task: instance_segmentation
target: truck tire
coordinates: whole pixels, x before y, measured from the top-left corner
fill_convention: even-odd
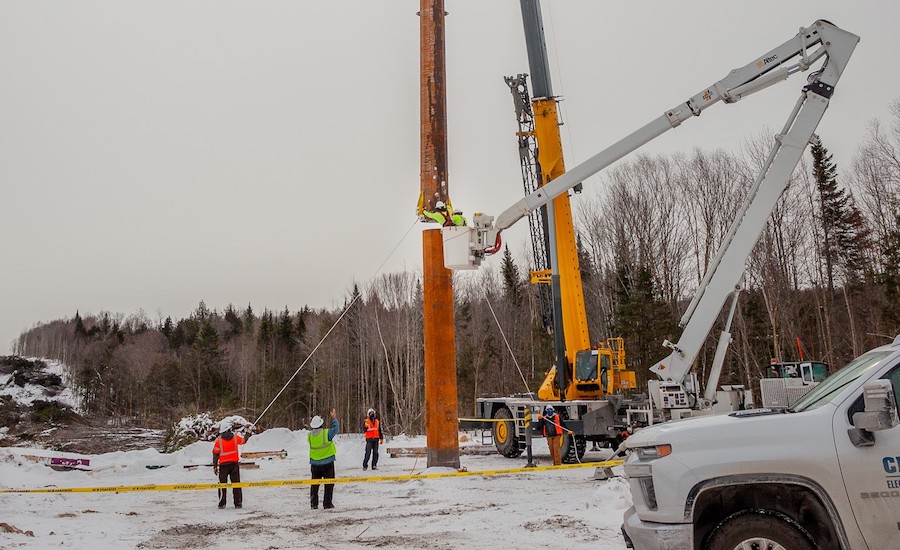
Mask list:
[[[566,464],[571,464],[580,462],[586,452],[587,446],[587,442],[585,438],[581,436],[575,436],[567,434],[564,436],[561,450],[562,462]]]
[[[522,452],[516,433],[515,422],[509,408],[503,407],[494,412],[493,419],[509,419],[509,420],[493,423],[492,432],[493,439],[498,453],[507,458],[516,458],[520,456]]]
[[[747,548],[757,548],[771,550],[813,550],[818,548],[809,533],[801,526],[785,515],[771,510],[757,509],[753,510],[742,510],[727,517],[712,530],[703,546],[704,550],[741,550]]]

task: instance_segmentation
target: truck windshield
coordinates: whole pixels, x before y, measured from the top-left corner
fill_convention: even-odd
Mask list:
[[[789,412],[800,412],[818,408],[828,403],[849,384],[870,370],[877,367],[888,357],[892,355],[894,351],[876,351],[864,354],[852,361],[844,367],[830,376],[799,400],[792,408],[788,409]]]

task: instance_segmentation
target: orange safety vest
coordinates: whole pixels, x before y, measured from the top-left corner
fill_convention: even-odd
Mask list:
[[[380,439],[380,432],[379,428],[380,422],[378,419],[372,420],[366,417],[365,421],[364,426],[366,430],[365,433],[365,439]]]
[[[551,417],[544,417],[545,423],[544,421],[543,434],[545,437],[549,437],[562,435],[563,432],[559,417],[559,415],[554,415]],[[547,426],[549,423],[551,425],[551,429],[555,429],[555,433],[547,434]]]
[[[235,434],[230,440],[226,440],[219,436],[215,441],[212,451],[214,455],[219,455],[218,464],[231,463],[236,463],[240,461],[240,457],[238,449],[238,445],[245,444],[245,438],[239,434]]]

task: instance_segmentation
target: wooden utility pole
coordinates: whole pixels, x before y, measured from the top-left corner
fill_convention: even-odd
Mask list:
[[[425,389],[427,452],[427,466],[459,468],[458,419],[454,318],[451,271],[444,267],[443,246],[440,227],[423,230]],[[449,204],[447,168],[446,95],[446,75],[444,37],[444,0],[420,0],[420,49],[421,189],[424,209],[433,210],[438,199]]]

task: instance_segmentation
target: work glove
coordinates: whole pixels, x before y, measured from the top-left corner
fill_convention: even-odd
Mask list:
[[[382,437],[380,440],[380,444],[383,444],[384,443],[384,439]]]
[[[214,465],[213,468],[214,473],[217,477],[219,473],[219,469],[218,465]]]

